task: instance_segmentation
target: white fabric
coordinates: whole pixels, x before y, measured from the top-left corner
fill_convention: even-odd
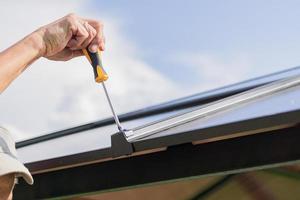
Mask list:
[[[28,184],[33,184],[33,179],[29,171],[17,158],[17,153],[15,147],[15,143],[13,139],[7,130],[1,127],[0,128],[0,176],[12,173],[16,174],[17,177],[23,177]]]

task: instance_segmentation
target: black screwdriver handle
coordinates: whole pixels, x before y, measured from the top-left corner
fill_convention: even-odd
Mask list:
[[[104,69],[102,64],[101,53],[99,50],[95,53],[90,52],[88,49],[84,49],[82,50],[84,54],[88,60],[91,64],[93,68],[94,75],[95,81],[99,83],[107,80],[108,78],[108,76]]]

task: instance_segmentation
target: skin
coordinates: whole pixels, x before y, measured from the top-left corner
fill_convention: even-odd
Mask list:
[[[105,40],[103,34],[103,24],[100,22],[95,20],[82,18],[74,14],[70,14],[48,25],[42,27],[27,36],[12,46],[0,53],[0,94],[8,87],[10,83],[24,71],[28,66],[39,58],[44,57],[50,60],[59,61],[67,61],[75,57],[82,56],[82,49],[87,48],[92,52],[96,52],[98,48],[99,50],[104,51]]]
[[[13,174],[6,174],[8,175],[0,176],[0,200],[12,200],[12,191],[14,187],[15,181],[15,175]]]
[[[82,49],[87,48],[92,52],[95,52],[99,49],[104,52],[104,44],[105,42],[103,34],[103,24],[100,22],[95,20],[82,18],[74,14],[70,14],[48,25],[42,27],[27,36],[12,46],[0,53],[0,94],[6,89],[13,80],[17,77],[33,62],[42,57],[55,61],[67,61],[75,57],[82,56]],[[14,184],[14,174],[9,174],[11,175],[0,176],[0,200],[12,199],[12,191]]]

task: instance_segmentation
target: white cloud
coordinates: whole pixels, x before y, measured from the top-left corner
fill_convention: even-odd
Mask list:
[[[0,97],[0,123],[9,127],[17,138],[21,139],[35,135],[80,124],[110,116],[110,111],[101,86],[94,83],[92,69],[84,58],[78,58],[68,62],[52,62],[45,59],[41,59],[28,68]],[[139,57],[139,51],[129,39],[123,37],[117,21],[107,17],[103,20],[105,24],[105,31],[107,39],[107,49],[103,59],[110,77],[107,86],[118,112],[123,112],[156,103],[176,96],[177,90],[173,82],[152,68]],[[8,1],[0,3],[0,23],[2,27],[0,34],[0,48],[4,49],[36,28],[70,12],[75,12],[84,16],[88,12],[80,9],[84,5],[83,1],[52,1],[48,2],[32,1],[21,2]],[[97,17],[94,13],[90,15]]]
[[[194,74],[197,78],[197,83],[190,87],[189,93],[193,93],[210,89],[216,88],[237,82],[242,81],[249,78],[249,74],[253,71],[252,67],[251,60],[247,55],[239,54],[232,58],[227,58],[225,59],[219,56],[197,52],[192,52],[186,53],[171,58],[174,62],[178,63],[182,63],[185,67],[190,69]]]

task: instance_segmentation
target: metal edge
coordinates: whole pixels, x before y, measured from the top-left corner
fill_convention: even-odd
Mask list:
[[[147,137],[156,133],[199,119],[204,117],[206,118],[220,112],[228,110],[231,108],[241,104],[242,105],[248,102],[250,102],[263,97],[272,95],[291,88],[298,86],[300,83],[300,76],[298,75],[280,80],[240,93],[220,100],[209,103],[199,108],[169,117],[151,124],[136,128],[126,134],[128,142],[130,142]]]
[[[242,136],[253,134],[260,133],[262,132],[255,132],[255,130],[262,130],[274,127],[278,127],[278,128],[287,126],[287,127],[295,125],[300,123],[300,109],[272,115],[259,117],[240,121],[228,123],[206,128],[179,132],[168,135],[157,137],[151,137],[139,140],[132,142],[135,151],[140,151],[151,148],[158,148],[164,146],[172,146],[181,144],[186,143],[195,142],[199,143],[202,141],[207,143],[212,141],[216,141],[218,137],[223,137],[223,139],[230,139],[229,135],[235,135],[235,133],[238,137],[242,133],[247,133]],[[215,140],[208,140],[213,139]]]

